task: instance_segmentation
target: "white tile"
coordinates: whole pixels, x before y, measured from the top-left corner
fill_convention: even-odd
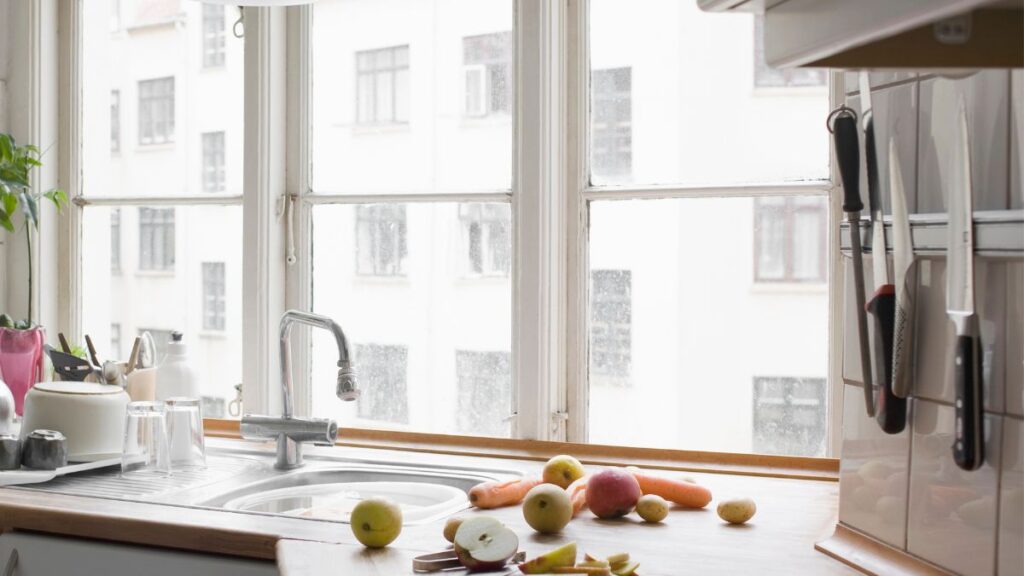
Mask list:
[[[1003,421],[1002,467],[1000,489],[998,572],[999,576],[1018,576],[1024,573],[1024,422],[1007,416]]]
[[[1006,392],[1005,408],[1008,413],[1024,417],[1024,263],[1018,261],[1007,264],[1006,333],[1006,365],[1005,372]]]
[[[900,163],[905,194],[908,208],[916,206],[916,168],[917,122],[918,118],[917,103],[917,83],[911,83],[873,91],[872,105],[874,110],[879,188],[885,214],[891,214],[891,195],[889,159],[889,146],[891,138],[895,139],[896,148]]]
[[[1016,69],[1011,71],[1011,125],[1010,184],[1011,188],[1010,205],[1012,209],[1024,209],[1024,173],[1021,172],[1024,168],[1024,70]]]
[[[967,472],[957,467],[952,458],[954,416],[952,407],[927,401],[914,400],[914,414],[907,533],[908,551],[951,571],[968,576],[990,576],[995,569],[997,522],[997,491],[1001,417],[989,415],[985,418],[985,434],[986,461],[979,470]]]
[[[1008,180],[1009,72],[1005,70],[986,70],[958,80],[936,78],[920,82],[920,118],[918,198],[916,213],[946,213],[949,180],[959,138],[956,126],[957,113],[960,97],[966,98],[972,158],[972,184],[976,211],[1007,209]]]
[[[909,435],[909,428],[896,435],[890,435],[883,432],[875,420],[866,416],[861,387],[847,384],[844,389],[842,457],[840,461],[840,521],[901,549],[904,545],[906,525]]]

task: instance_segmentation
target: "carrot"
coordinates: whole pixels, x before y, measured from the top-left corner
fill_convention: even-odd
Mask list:
[[[473,487],[469,492],[469,500],[474,506],[484,509],[489,509],[518,504],[524,499],[527,492],[534,487],[542,483],[541,478],[523,478],[501,482],[484,482]]]
[[[589,476],[585,476],[573,482],[566,490],[569,496],[573,506],[573,516],[577,514],[587,506],[586,499],[586,488],[589,480]]]
[[[654,494],[684,507],[697,508],[704,508],[713,498],[710,490],[700,485],[679,480],[650,475],[635,469],[631,471],[638,482],[643,494]]]

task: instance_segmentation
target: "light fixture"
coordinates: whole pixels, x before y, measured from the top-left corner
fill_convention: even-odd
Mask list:
[[[290,6],[308,4],[312,3],[316,0],[196,0],[204,3],[245,7],[261,7]]]

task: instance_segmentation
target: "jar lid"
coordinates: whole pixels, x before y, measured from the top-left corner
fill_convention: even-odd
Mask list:
[[[124,393],[124,389],[119,386],[102,384],[90,382],[62,381],[54,381],[50,382],[41,382],[36,384],[33,389],[45,392],[61,394],[80,395],[106,395]]]

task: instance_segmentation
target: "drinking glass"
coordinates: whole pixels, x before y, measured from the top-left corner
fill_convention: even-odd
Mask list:
[[[140,401],[128,403],[121,467],[121,477],[142,478],[167,477],[171,473],[166,421],[166,408],[163,402]]]
[[[185,397],[173,397],[165,400],[167,425],[169,440],[171,468],[174,470],[205,467],[205,456],[204,433],[200,399]]]

